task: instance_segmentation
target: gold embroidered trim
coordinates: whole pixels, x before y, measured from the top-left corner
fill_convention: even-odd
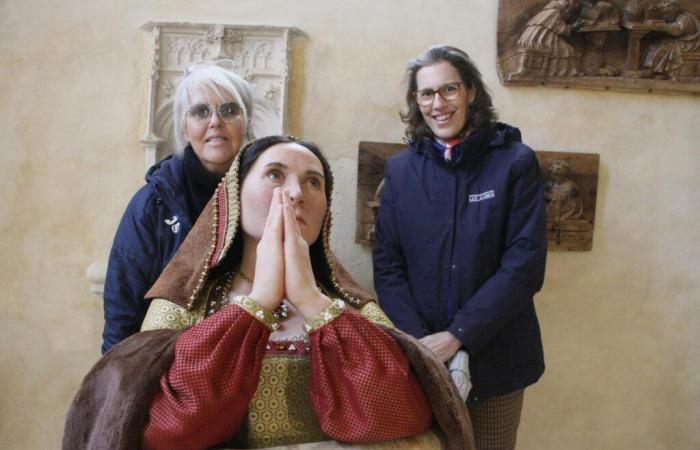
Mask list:
[[[345,302],[340,299],[336,299],[322,311],[304,324],[304,329],[308,334],[318,329],[332,321],[341,315],[346,306]]]
[[[275,331],[279,328],[279,324],[271,312],[268,311],[261,306],[251,298],[243,295],[239,295],[234,297],[231,302],[232,304],[236,304],[266,326],[270,331]]]
[[[244,150],[243,148],[238,154],[235,159],[224,178],[217,187],[213,195],[215,199],[214,204],[211,245],[204,260],[204,265],[201,271],[196,287],[190,296],[187,308],[191,310],[193,308],[197,298],[209,274],[211,267],[218,265],[227,253],[236,233],[238,223],[240,214],[240,208],[238,184],[238,172],[241,156]],[[228,216],[222,247],[214,264],[211,264],[211,259],[216,248],[220,209],[218,203],[219,191],[226,188],[226,196]],[[230,195],[233,191],[234,195]]]
[[[240,216],[240,187],[238,183],[238,178],[241,155],[243,154],[248,145],[240,150],[224,179],[226,185],[228,206],[227,226],[224,238],[224,242],[220,253],[214,265],[218,265],[228,252],[236,234]],[[230,193],[236,193],[233,195]]]
[[[395,326],[390,320],[379,306],[374,302],[369,302],[359,311],[363,316],[368,319],[374,323],[384,325],[395,329]]]
[[[213,314],[222,309],[230,304],[228,292],[229,293],[235,272],[230,272],[225,275],[212,282],[213,286],[206,298],[208,299],[208,305],[206,308],[206,315],[208,316]]]
[[[330,280],[335,290],[342,295],[344,299],[357,306],[361,303],[360,300],[348,294],[340,285],[337,281],[334,268],[333,261],[331,257],[330,238],[330,233],[332,225],[332,219],[331,206],[329,202],[327,213],[324,221],[321,234],[323,239],[322,243],[325,260],[330,269]]]
[[[193,310],[195,302],[207,278],[210,268],[209,264],[216,247],[218,207],[216,200],[214,201],[213,210],[214,222],[212,226],[212,238],[210,247],[204,259],[202,268],[196,287],[190,296],[189,301],[187,304],[187,310]],[[221,181],[213,194],[216,199],[218,199],[218,193],[222,186]]]
[[[188,310],[174,303],[162,298],[157,298],[152,300],[141,327],[141,331],[160,329],[167,329],[180,330],[196,324],[203,319],[205,303],[195,310]]]

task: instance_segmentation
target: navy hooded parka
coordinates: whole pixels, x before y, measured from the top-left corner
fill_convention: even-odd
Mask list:
[[[143,297],[181,245],[215,189],[220,178],[208,172],[188,145],[182,156],[171,155],[150,168],[145,176],[146,183],[134,196],[128,205],[117,230],[109,258],[104,291],[104,311],[105,323],[102,348],[103,353],[127,337],[139,331],[149,305]]]
[[[469,355],[473,389],[470,395],[472,399],[485,398],[509,393],[536,382],[544,371],[544,360],[539,326],[532,297],[542,287],[546,257],[546,226],[545,203],[540,171],[534,151],[522,143],[518,129],[499,123],[490,129],[469,137],[459,146],[452,161],[447,161],[428,138],[414,143],[388,160],[376,227],[376,238],[373,254],[375,287],[382,307],[398,327],[417,338],[447,330],[460,340]]]

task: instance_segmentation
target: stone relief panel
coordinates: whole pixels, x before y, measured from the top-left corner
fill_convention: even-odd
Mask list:
[[[290,40],[297,29],[288,27],[158,22],[149,22],[141,27],[150,34],[152,46],[152,64],[149,76],[148,115],[146,129],[141,143],[145,150],[147,167],[174,151],[172,115],[172,97],[185,68],[194,62],[206,60],[225,59],[232,61],[232,69],[254,85],[257,96],[264,99],[264,107],[256,110],[256,119],[260,121],[259,131],[280,132],[285,130],[285,106],[288,81]]]
[[[592,249],[593,233],[594,229],[599,167],[599,154],[538,151],[536,152],[543,176],[547,214],[547,227],[548,251],[588,251]]]
[[[548,251],[590,251],[592,247],[599,165],[599,154],[536,151],[541,170],[545,188],[545,197],[547,208],[547,229]],[[374,241],[374,226],[379,205],[385,167],[387,159],[407,145],[398,143],[360,142],[358,153],[358,175],[356,229],[355,242],[371,246]]]
[[[501,81],[506,85],[540,85],[651,92],[667,92],[700,95],[700,1],[694,0],[500,0],[498,24],[498,70]]]

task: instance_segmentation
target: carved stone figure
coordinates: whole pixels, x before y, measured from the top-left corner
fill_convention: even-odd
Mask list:
[[[550,0],[542,10],[529,20],[524,31],[517,42],[519,57],[519,74],[526,74],[530,71],[539,72],[540,75],[555,76],[575,76],[580,73],[579,54],[570,43],[568,39],[571,33],[583,26],[583,21],[579,20],[572,24],[566,22],[580,6],[580,0]]]
[[[659,24],[654,30],[673,36],[662,39],[658,42],[651,45],[646,54],[642,72],[642,77],[649,77],[678,79],[686,58],[696,62],[700,56],[700,23],[694,15],[682,10],[678,0],[666,0],[660,6],[663,17],[663,23]],[[697,71],[693,75],[700,75]]]
[[[547,172],[547,176],[545,182],[545,194],[547,205],[547,210],[548,222],[558,226],[563,220],[580,219],[583,213],[583,204],[580,190],[577,184],[573,179],[569,178],[570,167],[567,161],[559,159],[555,159],[550,162]]]
[[[593,31],[586,34],[586,49],[582,61],[583,71],[586,76],[602,76],[609,77],[616,76],[620,73],[615,67],[607,62],[605,47],[608,37],[606,31]]]
[[[607,1],[583,0],[580,9],[579,17],[585,25],[580,30],[585,36],[585,48],[582,60],[582,68],[585,76],[594,76],[611,77],[619,75],[620,71],[612,64],[608,62],[607,47],[609,40],[609,33],[619,31],[620,15],[616,7],[611,3]]]

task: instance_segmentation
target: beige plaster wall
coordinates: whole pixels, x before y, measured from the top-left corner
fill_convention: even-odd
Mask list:
[[[0,227],[0,284],[4,293],[0,310],[0,441],[5,449],[59,448],[65,411],[84,374],[98,358],[102,324],[101,299],[89,293],[84,271],[91,262],[106,258],[115,228],[126,202],[142,182],[144,158],[137,141],[143,132],[146,76],[149,65],[146,38],[138,26],[152,20],[286,25],[299,27],[307,35],[296,40],[290,98],[291,132],[316,140],[331,157],[338,177],[335,244],[337,253],[365,287],[371,287],[370,253],[354,244],[356,155],[358,140],[399,141],[403,128],[396,115],[401,106],[401,81],[406,61],[434,43],[450,43],[469,51],[482,70],[503,120],[520,126],[526,141],[536,149],[601,153],[601,167],[594,246],[590,253],[550,253],[546,284],[537,301],[544,337],[548,368],[541,382],[527,391],[518,449],[700,449],[700,289],[699,284],[700,218],[700,98],[607,93],[537,88],[502,88],[495,71],[497,0],[313,1],[268,0],[156,1],[130,0],[102,2],[31,0],[0,0]]]

